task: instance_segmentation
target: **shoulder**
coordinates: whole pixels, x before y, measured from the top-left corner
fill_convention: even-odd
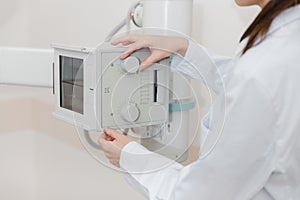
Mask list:
[[[299,76],[300,72],[300,20],[297,20],[268,35],[264,40],[252,48],[244,55],[236,59],[236,63],[234,72],[234,76],[230,76],[235,80],[234,82],[245,84],[248,83],[254,86],[265,88],[274,99],[279,97],[280,90],[291,89],[300,83]]]

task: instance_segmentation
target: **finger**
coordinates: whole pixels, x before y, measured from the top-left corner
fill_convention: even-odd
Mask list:
[[[120,167],[119,161],[117,160],[110,160],[110,163],[115,166],[118,167]]]
[[[134,43],[135,42],[130,41],[126,41],[121,43],[123,46],[127,46]]]
[[[112,138],[108,135],[104,133],[102,133],[99,137],[98,142],[99,144],[102,140],[109,141],[113,141],[113,138]]]
[[[109,149],[107,143],[106,145],[107,141],[105,139],[101,138],[99,138],[98,141],[98,143],[103,151],[105,152],[109,151],[107,150]]]
[[[104,137],[106,137],[105,134],[103,134],[99,137],[98,142],[99,146],[100,145],[104,152],[110,152],[111,148],[112,144],[113,145],[111,141],[109,141]]]
[[[104,138],[108,141],[114,141],[115,139],[109,135],[105,133],[105,137],[107,138]]]
[[[114,158],[110,153],[106,152],[104,152],[107,159],[110,160],[114,159]]]
[[[105,134],[106,134],[114,139],[118,139],[123,135],[117,131],[112,129],[107,128],[104,130]]]
[[[140,65],[140,71],[141,71],[153,64],[171,55],[170,54],[170,53],[166,51],[162,50],[154,50],[156,51],[152,51],[151,55],[143,61]]]
[[[147,47],[146,43],[140,42],[139,43],[135,43],[131,45],[129,49],[128,49],[122,54],[120,58],[123,59],[124,59],[130,55],[137,50]]]
[[[106,141],[105,137],[106,137],[104,133],[103,133],[99,136],[98,140],[98,144],[100,144],[100,145],[105,141]]]
[[[122,150],[124,146],[123,144],[124,142],[127,138],[125,138],[126,136],[125,137],[121,139],[122,138],[119,139],[115,139],[117,140],[112,141],[113,149],[114,147],[114,152],[122,151]]]
[[[111,160],[109,160],[110,163],[115,166],[115,162]]]
[[[161,58],[154,54],[151,54],[150,56],[143,61],[142,62],[140,65],[140,71],[144,70],[145,69],[156,62],[160,60],[160,59]]]
[[[117,45],[123,43],[121,44],[125,44],[127,45],[136,41],[132,38],[135,38],[131,36],[126,36],[118,38],[111,42],[112,45]]]

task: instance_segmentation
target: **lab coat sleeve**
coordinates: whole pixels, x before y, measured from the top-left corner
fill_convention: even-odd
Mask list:
[[[192,78],[197,80],[201,80],[203,83],[208,85],[211,89],[217,93],[222,90],[223,84],[224,79],[230,71],[233,66],[233,59],[229,57],[224,56],[220,56],[208,51],[207,49],[200,45],[192,41],[189,41],[189,45],[186,53],[184,57],[178,54],[174,54],[172,58],[171,67],[173,71],[179,72]]]
[[[141,145],[135,142],[131,142],[123,148],[120,159],[120,164],[123,170],[127,172],[125,176],[128,183],[135,189],[143,194],[151,200],[162,199],[169,199],[178,178],[179,172],[183,167],[183,166],[165,157],[150,151]]]
[[[201,159],[188,166],[184,167],[175,163],[167,165],[165,163],[170,163],[168,159],[149,151],[140,145],[134,142],[128,144],[122,153],[120,163],[122,168],[128,172],[136,182],[140,184],[148,196],[152,200],[181,200],[183,199],[196,200],[202,199],[207,200],[231,200],[250,199],[264,186],[275,167],[277,162],[276,149],[276,135],[274,135],[276,127],[276,113],[272,104],[272,100],[262,85],[252,80],[244,80],[239,84],[232,84],[231,89],[227,96],[228,101],[226,105],[226,120],[217,144],[213,150],[205,159]],[[214,119],[212,119],[211,136],[218,135],[215,131]]]

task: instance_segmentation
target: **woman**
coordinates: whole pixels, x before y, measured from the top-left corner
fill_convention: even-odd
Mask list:
[[[100,137],[99,142],[111,163],[126,170],[132,184],[151,199],[168,199],[239,200],[250,199],[259,200],[282,199],[300,199],[300,81],[300,0],[236,0],[239,5],[245,6],[257,4],[263,8],[261,12],[242,37],[236,56],[233,60],[212,56],[203,48],[183,38],[171,37],[131,35],[115,40],[113,44],[130,45],[128,50],[122,55],[123,59],[139,48],[150,47],[151,55],[141,65],[142,69],[161,59],[176,53],[172,64],[173,68],[194,78],[201,79],[197,70],[203,74],[208,81],[208,85],[219,95],[216,104],[226,101],[226,119],[219,142],[209,156],[188,166],[184,167],[176,163],[159,171],[141,174],[132,172],[145,169],[152,163],[164,162],[165,158],[149,151],[129,138],[114,130],[106,129],[104,134]],[[208,128],[213,131],[214,127],[213,122]],[[226,93],[221,89],[223,81]],[[142,154],[147,156],[136,156]],[[217,75],[222,72],[221,76]]]

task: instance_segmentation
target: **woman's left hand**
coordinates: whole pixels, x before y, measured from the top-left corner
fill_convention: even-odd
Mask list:
[[[112,164],[117,167],[120,167],[120,163],[119,162],[121,153],[123,148],[129,143],[133,140],[126,136],[122,134],[115,130],[111,129],[105,129],[103,134],[102,134],[98,140],[98,142],[102,148],[106,156],[110,162]]]

